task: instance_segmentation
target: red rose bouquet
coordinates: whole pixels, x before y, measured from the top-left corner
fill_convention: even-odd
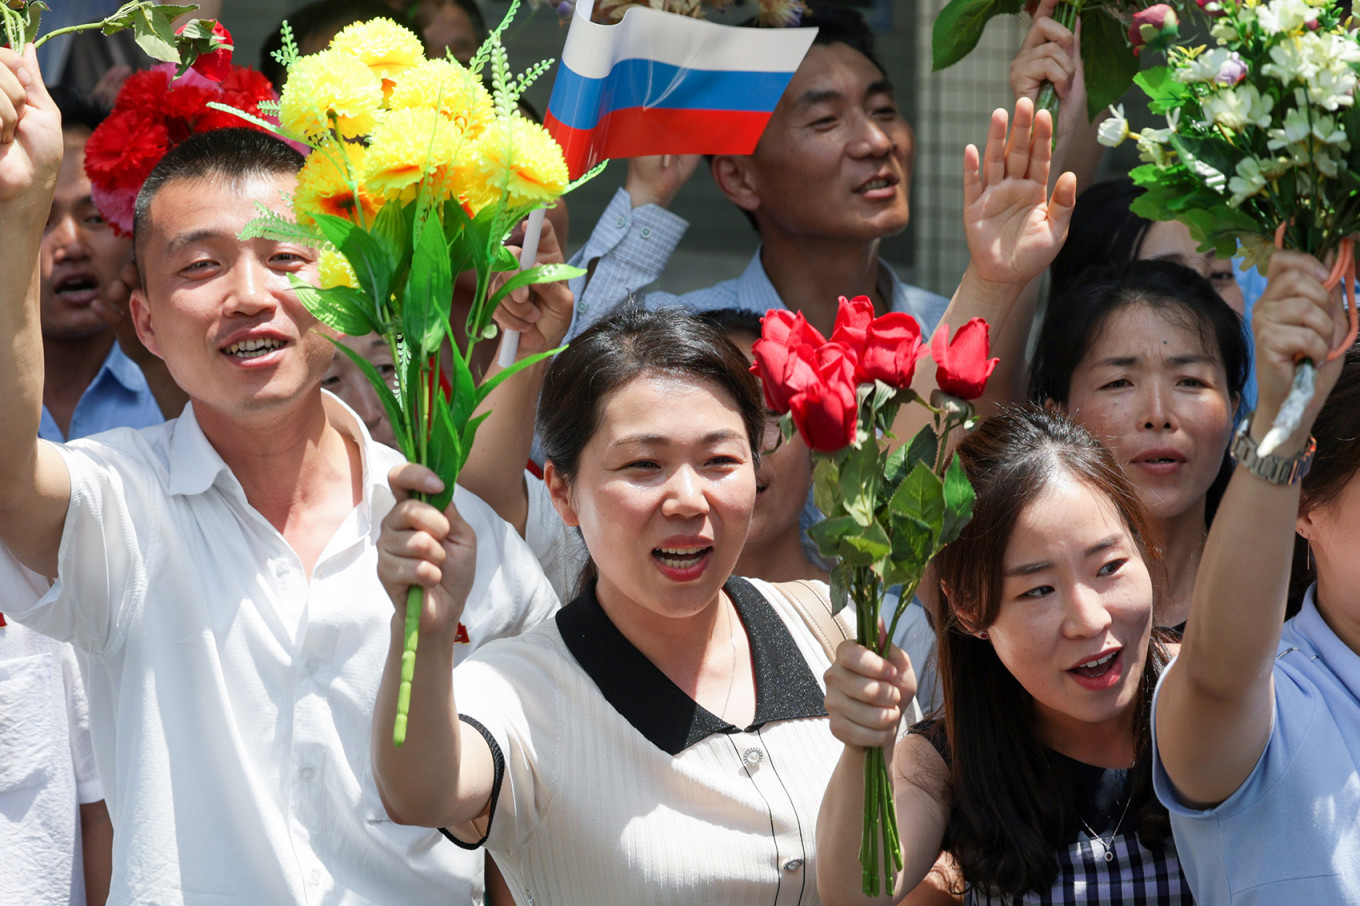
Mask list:
[[[225,127],[262,128],[208,105],[214,101],[261,117],[259,103],[276,100],[270,81],[256,71],[227,64],[225,71],[215,70],[220,80],[209,80],[193,68],[175,79],[176,66],[167,63],[129,76],[118,93],[113,111],[95,130],[86,144],[85,168],[92,184],[92,195],[101,213],[121,236],[132,234],[133,208],[138,191],[155,166],[170,149],[192,135]]]
[[[969,400],[980,396],[998,359],[988,359],[988,325],[980,318],[966,323],[950,342],[948,325],[943,323],[927,348],[915,318],[899,312],[875,317],[869,298],[842,299],[831,338],[825,338],[799,313],[772,310],[762,320],[762,337],[754,345],[755,371],[762,379],[767,406],[782,416],[786,437],[797,431],[814,452],[814,499],[826,518],[809,531],[821,554],[836,561],[830,573],[833,608],[855,605],[858,642],[882,655],[934,555],[958,534],[970,519],[974,493],[961,465],[947,456],[950,431],[971,426],[974,412]],[[902,868],[891,785],[883,750],[866,753],[865,824],[860,853],[864,893],[875,896],[892,888],[893,873]],[[914,402],[924,405],[934,417],[908,444],[894,445],[892,428],[901,405]],[[919,360],[929,354],[935,359],[938,390],[928,403],[909,388]],[[878,621],[885,590],[897,584],[903,588],[886,637],[878,636]]]

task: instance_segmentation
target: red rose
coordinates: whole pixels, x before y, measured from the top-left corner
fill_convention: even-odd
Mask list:
[[[817,367],[815,361],[815,350],[826,344],[825,338],[807,322],[803,315],[782,310],[771,310],[762,319],[762,337],[754,343],[752,351],[755,362],[751,370],[761,378],[767,406],[774,412],[781,414],[789,412],[789,399],[817,379]]]
[[[1136,49],[1146,45],[1154,50],[1166,50],[1178,37],[1178,17],[1173,8],[1166,3],[1158,3],[1141,10],[1133,15],[1128,34],[1131,45]]]
[[[832,342],[840,343],[858,359],[864,347],[868,325],[874,320],[874,310],[872,302],[867,296],[858,296],[852,299],[841,296],[833,331],[830,338]]]
[[[1000,359],[994,358],[988,359],[989,343],[989,326],[983,318],[973,318],[957,331],[951,343],[949,339],[949,325],[941,323],[931,342],[931,354],[937,366],[937,384],[942,392],[963,400],[972,400],[982,395],[988,379]]]
[[[229,75],[231,68],[232,38],[228,30],[219,22],[215,22],[212,29],[214,50],[197,56],[191,65],[192,69],[211,81],[220,83]],[[177,34],[183,31],[183,25]]]
[[[861,382],[880,380],[896,388],[909,388],[913,377],[916,363],[925,353],[919,324],[912,316],[898,312],[892,312],[873,320],[867,328],[864,348],[859,360],[858,377]]]
[[[793,423],[811,450],[825,452],[834,452],[854,443],[858,411],[853,380],[853,365],[847,370],[844,366],[849,363],[842,350],[819,379],[790,400]]]

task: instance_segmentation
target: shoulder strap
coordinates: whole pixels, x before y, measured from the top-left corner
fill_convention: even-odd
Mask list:
[[[772,583],[796,609],[825,651],[829,661],[834,662],[836,649],[840,643],[848,638],[843,626],[832,612],[829,597],[822,593],[821,587],[808,580],[795,580],[781,583]]]

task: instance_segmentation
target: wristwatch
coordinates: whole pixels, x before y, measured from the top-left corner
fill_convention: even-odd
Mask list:
[[[1233,460],[1253,474],[1272,484],[1283,485],[1292,485],[1302,480],[1308,474],[1316,449],[1316,440],[1310,435],[1305,448],[1293,457],[1269,455],[1259,455],[1257,442],[1250,436],[1250,428],[1254,413],[1249,413],[1239,424],[1230,449]]]

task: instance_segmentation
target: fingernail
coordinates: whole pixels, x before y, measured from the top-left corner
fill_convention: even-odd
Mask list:
[[[29,72],[25,67],[21,66],[16,71],[17,77],[21,84],[27,87],[29,85],[33,82],[33,78]]]

